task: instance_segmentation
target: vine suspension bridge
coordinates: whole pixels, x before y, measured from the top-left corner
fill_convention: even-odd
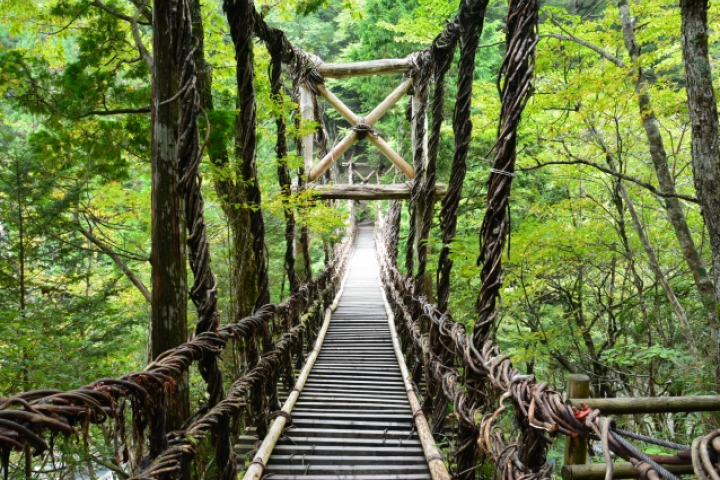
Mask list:
[[[509,221],[507,213],[515,165],[517,126],[532,88],[538,17],[537,1],[509,0],[506,53],[497,79],[502,106],[488,187],[486,209],[480,232],[482,279],[477,305],[478,316],[471,332],[447,314],[452,265],[450,246],[455,234],[471,133],[470,114],[475,58],[488,0],[462,0],[458,14],[428,48],[406,58],[330,65],[292,45],[281,31],[268,26],[251,2],[225,0],[224,4],[236,52],[239,100],[238,130],[244,133],[243,174],[249,181],[247,201],[259,207],[251,210],[252,242],[260,293],[255,314],[220,325],[217,307],[217,286],[211,268],[198,166],[204,153],[197,119],[205,114],[199,91],[192,20],[187,0],[171,0],[167,9],[153,14],[166,17],[177,72],[176,93],[159,104],[178,102],[177,189],[183,197],[188,236],[187,249],[194,280],[190,295],[198,313],[197,328],[188,341],[159,355],[141,371],[97,380],[75,391],[35,390],[0,400],[0,456],[4,478],[9,478],[11,464],[24,455],[27,476],[32,476],[34,459],[49,459],[58,434],[90,441],[90,425],[100,425],[114,450],[112,458],[98,459],[119,477],[143,479],[198,478],[236,479],[242,470],[246,479],[474,479],[482,474],[509,480],[550,478],[554,467],[547,462],[547,449],[559,436],[569,439],[570,456],[591,441],[600,442],[606,462],[599,471],[568,464],[569,475],[576,479],[633,477],[676,480],[680,474],[693,473],[703,480],[719,480],[720,430],[699,437],[688,446],[621,430],[590,399],[573,407],[550,386],[518,371],[492,340],[502,276],[502,254]],[[348,135],[329,150],[322,126],[299,142],[304,162],[298,185],[291,184],[287,163],[278,163],[287,223],[286,268],[294,272],[295,222],[288,199],[298,191],[306,191],[318,201],[336,202],[341,199],[355,200],[390,200],[375,227],[357,226],[353,217],[342,244],[335,245],[323,271],[303,284],[292,280],[293,292],[284,302],[270,305],[261,201],[255,164],[255,92],[252,47],[257,37],[272,55],[269,74],[274,96],[283,89],[283,65],[288,71],[303,120],[321,120],[320,96],[352,125]],[[355,142],[366,140],[375,146],[408,181],[397,185],[335,184],[329,169]],[[324,78],[402,74],[402,80],[387,98],[364,117],[357,115],[329,90]],[[447,72],[460,49],[453,127],[455,147],[448,185],[435,182]],[[195,364],[207,388],[207,401],[178,430],[166,431],[167,416],[178,396],[178,386]],[[383,139],[373,125],[407,95],[412,129],[412,159],[408,162]],[[427,268],[434,203],[441,200],[442,249],[438,261],[437,290],[433,296]],[[398,269],[401,201],[409,200],[410,220],[404,274]],[[244,361],[239,376],[229,379],[220,366],[220,355],[231,348]],[[288,154],[285,119],[277,118],[277,154],[280,161]],[[678,451],[671,457],[645,454],[639,444],[655,444]],[[708,409],[717,408],[717,398],[706,398]],[[627,461],[614,464],[611,453]]]

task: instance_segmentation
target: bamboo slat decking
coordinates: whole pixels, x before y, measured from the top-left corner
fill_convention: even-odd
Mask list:
[[[360,227],[356,248],[351,259],[343,293],[337,309],[332,316],[328,332],[317,360],[292,412],[295,427],[288,429],[273,450],[266,472],[274,480],[316,480],[431,479],[421,444],[413,425],[413,417],[392,343],[380,283],[372,228]]]

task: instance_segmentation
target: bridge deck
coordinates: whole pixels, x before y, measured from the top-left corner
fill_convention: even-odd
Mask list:
[[[393,348],[381,290],[372,228],[361,226],[355,251],[350,261],[344,291],[330,324],[322,349],[292,414],[296,428],[288,429],[273,451],[267,470],[273,480],[314,480],[427,479],[431,478],[419,439],[413,427],[412,413]]]

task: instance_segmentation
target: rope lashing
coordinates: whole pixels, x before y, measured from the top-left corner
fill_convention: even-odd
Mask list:
[[[364,140],[368,134],[376,138],[381,136],[380,132],[372,126],[366,123],[365,118],[361,117],[356,124],[352,126],[352,130],[356,132],[359,139]]]
[[[320,95],[315,84],[324,84],[325,80],[321,73],[319,72],[318,67],[324,63],[319,56],[313,54],[306,53],[297,57],[295,62],[291,66],[291,77],[294,83],[305,84],[312,92],[315,96]]]
[[[494,168],[491,168],[490,171],[492,173],[506,176],[511,177],[516,177],[516,175],[515,173],[502,170]]]

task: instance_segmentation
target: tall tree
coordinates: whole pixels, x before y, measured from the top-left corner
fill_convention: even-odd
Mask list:
[[[708,46],[708,0],[681,0],[683,58],[685,70],[688,110],[692,125],[692,152],[695,186],[705,222],[709,234],[712,253],[716,301],[720,303],[720,158],[718,139],[718,113],[716,97],[713,86]]]
[[[153,46],[154,58],[152,72],[152,219],[152,280],[151,355],[154,359],[161,353],[187,341],[187,306],[186,227],[183,198],[177,188],[180,176],[177,154],[179,106],[174,97],[178,92],[178,68],[183,59],[175,57],[178,50],[178,26],[182,21],[182,0],[154,0],[153,5]],[[178,429],[189,414],[189,397],[186,379],[178,384],[178,408],[167,409],[167,429]]]
[[[636,39],[635,30],[627,0],[620,0],[619,7],[625,46],[633,64],[638,70],[634,72],[636,93],[642,123],[648,143],[650,156],[657,176],[661,191],[666,195],[665,204],[669,222],[672,226],[692,274],[703,304],[707,310],[711,321],[711,328],[717,333],[716,303],[713,293],[713,285],[704,267],[703,262],[693,240],[675,188],[668,164],[667,155],[659,122],[651,104],[648,86],[645,79],[646,74],[640,64],[640,47]],[[676,312],[691,350],[696,351],[685,313],[668,282],[664,280],[655,256],[639,223],[633,222],[650,259],[650,263]],[[635,219],[634,208],[628,196],[625,200],[632,218]],[[621,192],[626,192],[624,185],[620,183]],[[610,165],[611,170],[615,170],[614,166]]]

